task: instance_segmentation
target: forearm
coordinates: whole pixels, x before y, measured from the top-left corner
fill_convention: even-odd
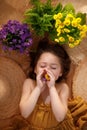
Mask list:
[[[35,87],[35,88],[30,95],[28,99],[21,102],[20,104],[20,108],[22,116],[26,118],[31,114],[34,109],[40,94],[40,88],[39,87]]]
[[[61,101],[59,96],[57,92],[55,87],[53,87],[49,89],[51,100],[52,109],[55,116],[58,121],[62,121],[64,118],[66,114],[67,110],[67,109],[63,104]]]

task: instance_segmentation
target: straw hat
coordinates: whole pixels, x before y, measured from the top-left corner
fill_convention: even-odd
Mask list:
[[[84,39],[83,40],[81,43],[81,44],[74,48],[69,48],[68,46],[64,46],[68,53],[73,63],[78,65],[79,63],[80,62],[86,58],[87,56],[87,37]]]
[[[20,67],[17,63],[8,58],[2,57],[0,57],[0,119],[4,119],[8,118],[12,116],[17,112],[20,99],[22,90],[22,86],[24,81],[26,77],[24,73]]]
[[[74,97],[79,96],[83,97],[87,102],[87,58],[86,58],[82,61],[81,61],[75,71],[75,73],[73,79],[72,87],[73,91],[73,95]]]

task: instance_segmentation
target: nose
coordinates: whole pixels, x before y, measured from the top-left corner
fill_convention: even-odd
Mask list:
[[[48,70],[50,70],[50,66],[47,66],[46,68],[46,72]]]

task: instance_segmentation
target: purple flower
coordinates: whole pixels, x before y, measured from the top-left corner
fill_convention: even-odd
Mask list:
[[[9,50],[20,50],[18,51],[23,52],[32,45],[32,39],[30,30],[27,24],[21,23],[18,21],[14,20],[10,20],[6,23],[8,24],[3,25],[1,30],[0,31],[0,41],[3,46],[3,49],[6,50],[6,49]]]

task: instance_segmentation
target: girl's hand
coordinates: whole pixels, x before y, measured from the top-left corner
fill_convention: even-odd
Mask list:
[[[47,71],[48,76],[49,74],[50,80],[47,81],[47,86],[50,88],[55,86],[55,77],[51,71]]]
[[[38,72],[36,79],[37,83],[37,87],[41,88],[39,89],[42,90],[45,88],[46,81],[43,81],[42,78],[43,71],[42,70],[39,74]]]

